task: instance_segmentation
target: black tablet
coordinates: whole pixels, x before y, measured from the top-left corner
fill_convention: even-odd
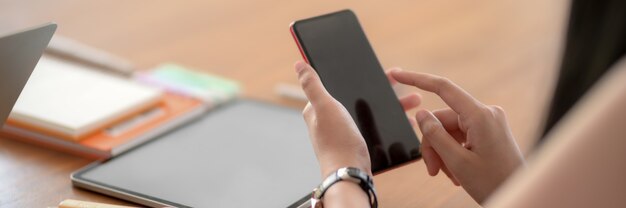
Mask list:
[[[306,127],[300,111],[253,101],[240,100],[214,110],[197,120],[150,142],[107,161],[94,164],[72,174],[72,181],[75,186],[149,206],[204,207],[282,207],[295,206],[295,202],[308,195],[321,180],[318,164],[308,138]]]

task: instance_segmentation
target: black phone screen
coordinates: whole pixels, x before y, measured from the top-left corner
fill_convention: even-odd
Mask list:
[[[381,66],[354,13],[348,9],[338,12],[298,21],[292,25],[292,31],[306,59],[315,69],[319,75],[323,84],[332,96],[345,106],[356,123],[367,144],[372,164],[372,171],[378,172],[420,157],[419,141]]]

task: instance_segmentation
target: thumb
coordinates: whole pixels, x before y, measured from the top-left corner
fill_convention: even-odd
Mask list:
[[[320,103],[333,99],[331,95],[327,91],[324,87],[318,75],[312,67],[302,61],[298,61],[295,65],[295,69],[298,76],[299,81],[303,90],[311,105],[315,106]]]
[[[459,164],[460,160],[468,154],[467,150],[460,145],[445,129],[439,120],[430,112],[426,110],[421,110],[416,113],[416,118],[419,124],[419,127],[423,135],[423,139],[428,140],[433,148],[441,158],[445,164],[451,168]]]

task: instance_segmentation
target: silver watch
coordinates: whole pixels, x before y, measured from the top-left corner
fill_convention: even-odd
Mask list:
[[[344,167],[339,169],[325,179],[323,181],[320,185],[313,190],[311,201],[311,207],[315,208],[319,208],[323,207],[321,200],[325,193],[331,186],[340,181],[348,181],[353,182],[359,185],[367,194],[370,201],[371,207],[376,208],[378,205],[376,194],[373,183],[373,179],[368,174],[361,170],[357,168],[351,167]]]

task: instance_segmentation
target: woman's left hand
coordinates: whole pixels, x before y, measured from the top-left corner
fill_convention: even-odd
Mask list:
[[[353,167],[358,168],[372,175],[370,158],[367,146],[360,132],[352,118],[344,106],[331,96],[324,87],[318,75],[312,67],[302,61],[298,61],[295,66],[299,81],[309,101],[303,111],[303,115],[309,131],[311,142],[320,165],[322,177],[326,177],[338,169],[344,167]],[[324,197],[324,207],[368,207],[370,203],[366,194],[357,184],[346,182],[338,182],[327,191]],[[400,100],[403,107],[407,109],[413,108],[420,104],[420,96],[417,94],[412,94]],[[396,81],[389,79],[392,83]]]
[[[311,66],[299,60],[295,66],[299,81],[309,101],[303,111],[303,115],[309,130],[310,138],[320,166],[322,177],[326,177],[331,173],[339,168],[348,166],[359,168],[367,172],[371,175],[371,165],[370,158],[366,144],[360,132],[352,118],[344,106],[331,96],[324,87],[318,75]],[[412,109],[419,105],[421,100],[419,94],[411,94],[399,100],[405,110]],[[394,84],[396,80],[390,79],[390,83]]]

